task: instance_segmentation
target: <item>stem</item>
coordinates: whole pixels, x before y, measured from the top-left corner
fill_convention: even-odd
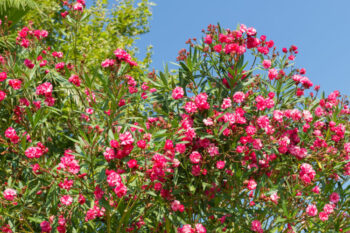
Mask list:
[[[74,63],[76,69],[77,66],[77,39],[78,27],[78,23],[75,19],[74,34],[73,32],[74,38],[73,36],[74,52]]]
[[[108,210],[106,210],[107,213],[106,214],[107,228],[107,233],[111,233],[111,218],[110,211]]]
[[[124,218],[125,220],[126,215],[129,211],[128,212],[128,208],[130,204],[133,199],[133,194],[129,201],[126,208],[125,208],[123,212],[124,212],[120,221],[119,224],[118,228],[116,232],[119,233],[121,232],[121,228],[123,224]],[[138,194],[137,201],[136,199],[132,205],[131,205],[130,209],[134,208],[133,207],[137,202],[138,201],[140,196]]]

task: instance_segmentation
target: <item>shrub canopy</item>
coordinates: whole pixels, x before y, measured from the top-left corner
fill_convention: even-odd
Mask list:
[[[103,5],[101,1],[89,12],[83,0],[73,2],[63,2],[58,9],[60,23],[49,30],[38,29],[35,23],[30,23],[16,31],[15,46],[4,46],[0,59],[0,191],[0,229],[4,232],[158,232],[202,233],[209,232],[344,232],[349,231],[349,177],[350,173],[349,110],[348,98],[335,91],[327,96],[305,76],[305,69],[296,67],[294,62],[299,50],[295,45],[281,50],[263,35],[259,36],[254,28],[240,25],[234,30],[224,30],[219,26],[209,25],[200,41],[188,40],[188,49],[179,50],[178,70],[145,73],[149,60],[139,61],[126,49],[134,43],[109,44],[112,34],[120,32],[122,25],[120,17],[135,17],[131,29],[121,32],[126,39],[149,30],[145,26],[150,13],[141,13],[150,6],[144,0],[135,9],[132,1],[123,1],[113,17],[108,19],[98,11]],[[9,22],[3,18],[0,29],[5,45],[13,30]],[[99,33],[97,41],[86,32]]]

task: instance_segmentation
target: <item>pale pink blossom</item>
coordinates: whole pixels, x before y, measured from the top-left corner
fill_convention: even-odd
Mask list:
[[[328,219],[328,214],[325,212],[320,212],[319,215],[319,219],[324,222],[325,221],[329,220]]]
[[[332,214],[334,211],[334,206],[331,204],[325,204],[324,209],[323,207],[324,212],[328,214]]]
[[[315,205],[311,204],[306,208],[306,213],[310,216],[312,216],[310,217],[316,216],[318,211],[317,212],[317,207]]]
[[[72,204],[73,200],[73,198],[69,195],[65,195],[61,197],[60,200],[62,204],[68,206]]]
[[[223,169],[225,167],[225,163],[227,162],[224,161],[218,161],[216,165],[217,168],[219,169]]]
[[[274,68],[270,69],[269,68],[268,74],[268,78],[271,80],[275,79],[278,75],[278,71]]]
[[[128,132],[123,133],[119,135],[119,140],[121,141],[121,145],[129,145],[133,144],[134,140],[131,133],[127,131]]]
[[[16,190],[9,188],[7,188],[3,193],[4,198],[9,201],[13,201],[16,198],[17,194]]]
[[[262,64],[265,69],[269,69],[271,66],[271,60],[263,60]]]
[[[183,98],[184,94],[184,91],[182,87],[176,87],[172,92],[172,98],[176,100],[179,99]]]
[[[247,188],[250,190],[252,190],[256,189],[257,185],[256,181],[254,179],[250,179],[248,182]]]
[[[339,202],[340,198],[339,194],[335,192],[333,192],[330,196],[330,201],[335,204],[335,203]]]
[[[251,230],[255,232],[259,232],[259,233],[263,232],[262,229],[261,222],[258,220],[253,220],[251,224]]]
[[[233,98],[234,102],[238,103],[242,103],[245,99],[245,94],[242,92],[236,92],[235,94],[234,92]]]
[[[200,153],[196,151],[193,151],[190,155],[190,159],[191,163],[196,164],[197,164],[201,161],[202,157]]]

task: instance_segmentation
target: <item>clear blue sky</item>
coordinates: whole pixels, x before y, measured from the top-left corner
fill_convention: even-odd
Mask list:
[[[219,22],[224,28],[236,28],[237,24],[242,23],[256,28],[259,35],[265,34],[268,39],[273,39],[277,48],[288,47],[293,44],[299,47],[299,54],[296,59],[297,66],[306,69],[306,75],[316,84],[321,85],[321,89],[329,93],[334,90],[338,90],[350,96],[350,0],[338,0],[334,1],[324,0],[235,0],[153,0],[157,5],[152,8],[153,16],[151,22],[151,29],[149,33],[141,37],[137,44],[140,48],[140,58],[145,51],[145,47],[150,44],[154,46],[153,62],[151,66],[157,69],[162,69],[164,63],[176,61],[176,57],[179,50],[186,47],[185,42],[188,38],[201,37],[201,30],[209,24],[215,24]]]

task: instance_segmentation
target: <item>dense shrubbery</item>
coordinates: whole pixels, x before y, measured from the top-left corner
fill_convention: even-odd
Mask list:
[[[349,113],[348,100],[336,90],[327,96],[319,95],[319,86],[315,86],[305,75],[305,69],[296,69],[293,62],[298,52],[297,47],[283,48],[281,53],[266,36],[258,37],[255,29],[241,25],[235,30],[223,30],[218,26],[209,25],[202,42],[188,41],[189,49],[179,51],[179,67],[176,73],[164,72],[144,74],[133,57],[120,47],[106,52],[104,59],[94,63],[99,56],[89,52],[93,58],[87,66],[75,46],[66,55],[59,50],[78,38],[77,27],[86,17],[84,0],[65,5],[68,14],[62,18],[67,36],[53,34],[50,39],[61,38],[50,46],[46,40],[50,33],[42,29],[38,30],[32,24],[18,30],[16,49],[4,51],[1,55],[0,92],[0,157],[1,192],[0,201],[0,222],[3,232],[195,232],[299,232],[303,230],[327,232],[349,231],[349,178],[350,172]],[[6,20],[0,26],[2,35],[8,33]]]

